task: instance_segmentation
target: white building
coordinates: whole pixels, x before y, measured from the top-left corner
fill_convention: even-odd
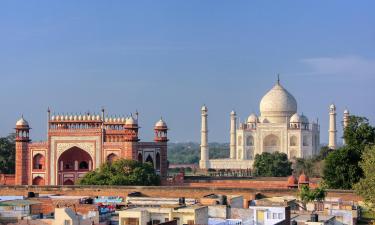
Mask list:
[[[318,122],[310,120],[304,115],[297,112],[297,100],[282,86],[279,80],[263,97],[260,102],[260,116],[253,113],[249,116],[246,121],[237,124],[237,117],[236,112],[232,111],[230,115],[231,124],[230,133],[230,159],[209,159],[208,136],[208,107],[202,106],[201,155],[200,168],[205,169],[211,168],[218,169],[245,169],[252,168],[253,161],[256,154],[260,154],[264,152],[282,152],[287,154],[289,158],[307,158],[317,154],[320,148],[320,130]]]

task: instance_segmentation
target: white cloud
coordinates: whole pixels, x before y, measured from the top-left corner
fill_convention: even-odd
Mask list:
[[[368,59],[363,57],[357,56],[343,56],[339,57],[329,57],[307,58],[300,61],[312,69],[312,71],[308,74],[319,75],[338,75],[361,76],[366,76],[366,77],[375,75],[375,59]]]

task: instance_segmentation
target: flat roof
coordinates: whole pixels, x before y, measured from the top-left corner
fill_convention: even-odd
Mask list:
[[[30,205],[41,204],[41,202],[33,200],[9,200],[11,201],[6,201],[0,202],[0,206],[25,206]]]

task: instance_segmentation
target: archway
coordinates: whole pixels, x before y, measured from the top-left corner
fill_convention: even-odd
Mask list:
[[[58,170],[59,184],[68,185],[73,185],[77,179],[87,172],[91,171],[93,167],[92,164],[93,160],[89,153],[82,149],[77,147],[72,147],[61,154],[58,160]],[[69,177],[69,180],[64,180],[64,177]]]
[[[147,157],[145,162],[150,163],[151,163],[154,168],[154,161],[152,157],[150,156],[152,155],[148,155],[148,157]]]
[[[45,167],[45,157],[41,154],[40,153],[36,154],[33,158],[33,169],[44,169]]]
[[[263,151],[266,152],[272,152],[279,151],[280,149],[280,142],[279,138],[275,135],[273,134],[271,134],[267,136],[263,139]]]
[[[143,157],[142,153],[139,153],[137,158],[138,160],[138,162],[142,163],[143,161]]]
[[[247,136],[246,141],[246,145],[249,146],[253,146],[254,144],[254,140],[253,136],[249,135],[251,136]]]
[[[40,185],[45,185],[45,181],[44,178],[43,178],[39,176],[38,176],[34,178],[32,182],[32,185],[37,185],[42,186]]]
[[[74,182],[70,179],[68,179],[64,181],[63,185],[74,185]]]
[[[118,158],[118,156],[116,154],[112,153],[108,155],[107,158],[107,162],[111,163],[117,160]]]
[[[160,155],[158,152],[156,155],[156,169],[159,170],[160,170],[161,165],[159,164],[161,164]]]
[[[290,146],[297,146],[297,137],[295,136],[291,136],[290,139]]]

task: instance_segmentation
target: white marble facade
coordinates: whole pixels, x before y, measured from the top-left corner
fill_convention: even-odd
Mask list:
[[[214,168],[215,169],[243,169],[252,168],[253,161],[256,154],[260,154],[263,152],[282,152],[287,154],[289,158],[308,158],[318,153],[320,148],[320,131],[318,123],[308,119],[305,115],[297,113],[297,101],[278,81],[274,86],[262,99],[260,103],[260,115],[252,114],[243,122],[237,123],[236,112],[231,112],[231,139],[230,159],[208,159],[208,150],[207,143],[202,143],[202,150],[200,165],[202,169]],[[205,124],[202,124],[202,140],[208,141],[207,132],[208,128],[207,121],[207,106],[202,109],[202,119],[205,118]]]

